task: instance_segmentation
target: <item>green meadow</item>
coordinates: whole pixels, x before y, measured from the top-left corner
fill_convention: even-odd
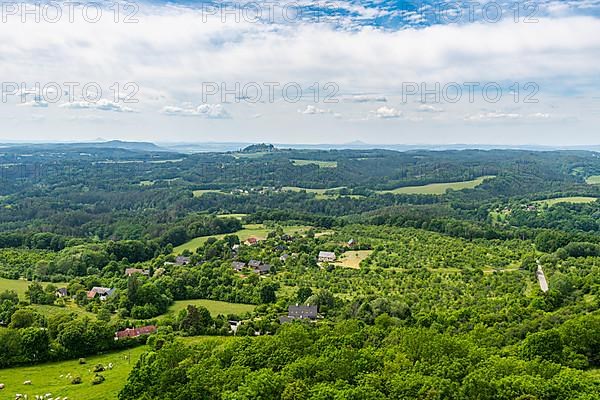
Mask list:
[[[476,179],[458,182],[437,183],[419,186],[410,186],[398,188],[391,190],[378,191],[378,193],[384,194],[388,193],[399,194],[420,194],[443,195],[449,190],[455,190],[472,189],[482,184],[485,180],[494,178],[496,176],[483,176]]]
[[[292,163],[297,166],[312,165],[316,165],[320,168],[336,168],[338,165],[337,161],[327,161],[315,160],[311,160],[291,159]]]
[[[8,279],[0,278],[0,292],[7,290],[11,290],[17,292],[20,298],[25,299],[25,293],[28,287],[32,282],[24,280],[12,280]],[[59,288],[68,285],[65,283],[51,283]],[[45,287],[50,282],[39,282]]]
[[[213,317],[220,315],[234,314],[239,315],[251,312],[255,309],[255,305],[232,303],[210,300],[180,300],[182,301],[177,301],[168,309],[167,313],[176,315],[180,310],[185,309],[188,305],[201,306],[206,307]]]
[[[553,206],[553,205],[561,203],[573,203],[578,204],[585,203],[589,203],[593,202],[598,199],[594,197],[580,196],[574,196],[572,197],[565,197],[549,199],[537,201],[534,203],[541,205]]]

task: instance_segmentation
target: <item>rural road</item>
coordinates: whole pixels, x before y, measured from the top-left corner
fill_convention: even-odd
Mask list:
[[[547,281],[540,262],[539,260],[536,260],[537,266],[536,276],[538,280],[540,287],[540,288],[544,293],[548,292],[549,289]]]

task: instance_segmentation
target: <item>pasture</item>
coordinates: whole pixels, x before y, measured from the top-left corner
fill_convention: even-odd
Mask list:
[[[402,187],[391,190],[376,191],[377,193],[384,194],[390,193],[395,194],[420,194],[443,195],[449,190],[455,190],[472,189],[480,185],[487,179],[495,178],[495,176],[483,176],[473,180],[456,182],[440,183],[436,183],[419,186],[412,186]]]
[[[260,240],[264,240],[267,236],[274,228],[265,227],[263,224],[249,224],[244,226],[244,229],[231,233],[237,235],[242,242],[251,237],[255,237]],[[193,252],[205,242],[208,238],[213,237],[217,239],[223,239],[227,234],[219,234],[221,235],[204,236],[195,238],[181,245],[174,248],[173,252],[178,255],[186,249]],[[288,234],[301,234],[307,231],[311,227],[303,226],[282,226],[284,232]]]
[[[202,299],[200,300],[185,300],[177,301],[169,307],[167,314],[171,314],[176,315],[180,310],[185,309],[188,305],[201,306],[206,307],[213,317],[220,315],[225,315],[232,314],[239,315],[251,312],[255,309],[255,305],[231,303],[221,301],[207,300]]]
[[[360,267],[360,262],[366,259],[374,251],[370,250],[347,250],[333,265],[344,267],[344,268],[359,269]]]
[[[98,356],[86,357],[86,364],[80,365],[77,359],[73,360],[4,369],[0,369],[0,382],[6,386],[0,392],[0,400],[13,400],[17,393],[28,395],[29,399],[33,399],[37,395],[43,395],[49,393],[54,397],[67,397],[73,400],[101,400],[116,399],[119,392],[124,385],[131,370],[143,352],[147,350],[146,346],[114,352]],[[113,363],[113,368],[100,373],[107,379],[99,385],[92,385],[91,381],[94,377],[92,370],[96,364],[106,365]],[[68,373],[72,377],[78,376],[82,377],[82,383],[77,385],[70,384],[71,379],[67,377]],[[25,380],[30,380],[32,385],[22,385]]]
[[[589,203],[593,202],[598,199],[594,197],[580,196],[574,196],[572,197],[567,197],[547,199],[534,202],[535,204],[542,205],[552,206],[561,203],[572,203],[576,204]]]
[[[337,168],[338,164],[337,161],[330,161],[312,160],[293,159],[289,160],[296,166],[315,165],[316,165],[320,168]]]

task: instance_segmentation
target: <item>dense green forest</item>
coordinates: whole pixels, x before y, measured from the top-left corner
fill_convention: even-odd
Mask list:
[[[239,152],[179,154],[144,146],[129,149],[80,145],[7,146],[0,153],[0,379],[2,369],[83,357],[147,343],[148,350],[139,360],[118,397],[123,400],[164,398],[175,399],[597,399],[600,392],[600,205],[600,187],[585,180],[600,173],[600,159],[596,152],[495,150],[483,151],[292,150],[257,144]],[[113,340],[116,331],[149,325],[159,327],[155,335]],[[201,335],[229,338],[188,346],[182,339]],[[316,307],[315,315],[297,319],[292,311],[294,306]],[[220,303],[218,312],[206,307]]]

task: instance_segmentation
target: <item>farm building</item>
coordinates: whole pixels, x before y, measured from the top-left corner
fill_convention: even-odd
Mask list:
[[[67,288],[59,288],[55,293],[56,297],[62,298],[67,296],[68,294]]]
[[[254,267],[254,272],[260,274],[267,274],[271,269],[271,265],[267,264],[262,264],[255,268]]]
[[[334,252],[320,251],[318,257],[318,261],[321,262],[333,262],[336,260],[336,256]]]
[[[123,330],[119,331],[115,333],[115,340],[126,338],[133,338],[154,333],[157,329],[156,325],[149,325],[144,327],[136,328],[127,328]]]
[[[181,266],[189,264],[191,261],[190,257],[181,256],[177,256],[175,262],[176,265],[180,265]]]
[[[318,318],[318,306],[313,306],[307,305],[305,306],[296,304],[288,307],[288,315],[280,317],[280,323],[288,322],[294,320],[301,319],[308,319],[313,320]]]
[[[89,299],[93,299],[97,297],[98,296],[101,300],[105,300],[114,293],[115,289],[113,288],[98,287],[94,287],[89,291],[87,293],[87,298]]]
[[[136,268],[127,268],[125,271],[125,275],[128,276],[130,276],[137,273],[138,274],[144,275],[147,276],[149,275],[149,270],[140,269]]]
[[[252,246],[253,246],[257,244],[258,243],[258,239],[254,237],[248,237],[244,243],[247,245]]]
[[[237,261],[233,261],[232,263],[232,267],[235,271],[239,272],[243,270],[246,266],[247,265],[243,262]]]

